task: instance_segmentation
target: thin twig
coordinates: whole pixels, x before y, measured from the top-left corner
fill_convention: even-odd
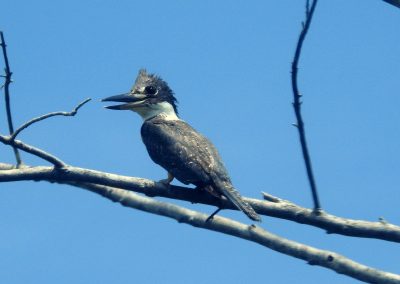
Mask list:
[[[81,183],[77,183],[73,186],[84,188],[100,195],[114,202],[118,202],[123,206],[166,217],[176,220],[180,223],[185,223],[197,228],[205,229],[236,237],[253,242],[270,249],[305,261],[311,265],[317,265],[365,282],[372,283],[400,283],[400,275],[375,269],[356,262],[342,255],[329,251],[319,249],[275,235],[260,227],[255,225],[248,225],[220,216],[215,216],[208,221],[208,215],[173,204],[156,200],[133,193],[122,189],[99,185]]]
[[[298,40],[292,65],[292,71],[291,76],[294,99],[293,105],[296,117],[297,122],[296,126],[298,130],[299,134],[300,142],[306,169],[309,182],[311,188],[314,205],[314,210],[318,212],[321,208],[320,202],[318,196],[317,189],[312,168],[310,156],[306,141],[306,137],[305,133],[304,124],[301,114],[301,97],[300,93],[298,89],[297,77],[298,71],[298,63],[300,58],[302,46],[307,33],[310,26],[317,2],[319,0],[312,0],[311,8],[307,8],[309,4],[306,4],[306,10],[310,10],[305,14],[307,15],[300,34]]]
[[[262,192],[262,195],[264,199],[265,200],[275,203],[281,202],[281,199],[277,197],[271,195],[265,192]]]
[[[40,149],[22,142],[18,140],[14,140],[7,136],[0,135],[0,140],[3,144],[10,145],[19,149],[25,152],[32,154],[49,162],[55,166],[57,168],[62,168],[66,166],[66,164],[61,160],[53,155],[50,154]]]
[[[24,124],[15,131],[10,137],[11,140],[14,140],[19,133],[31,125],[35,123],[54,116],[75,116],[79,109],[85,104],[91,100],[92,99],[88,98],[76,106],[71,112],[67,112],[63,111],[49,113],[32,119]]]
[[[164,184],[141,178],[129,177],[97,171],[89,169],[67,166],[60,171],[56,171],[51,167],[28,167],[20,169],[11,169],[12,165],[0,163],[0,182],[24,181],[23,180],[56,182],[62,184],[74,182],[99,184],[133,191],[144,194],[151,197],[156,196],[172,199],[187,201],[191,203],[197,203],[220,207],[224,209],[236,210],[238,209],[229,202],[220,200],[199,190],[191,188],[170,185],[168,188]],[[254,209],[258,214],[268,216],[289,220],[297,223],[310,225],[325,230],[331,234],[338,234],[355,237],[379,239],[394,242],[400,243],[400,227],[386,222],[379,221],[373,222],[343,218],[323,212],[317,214],[313,211],[307,208],[302,207],[291,202],[271,195],[272,194],[265,194],[269,197],[269,201],[249,198],[244,198]]]
[[[11,112],[10,102],[9,85],[10,85],[12,81],[11,77],[12,73],[10,69],[7,53],[5,39],[4,41],[4,36],[2,31],[0,31],[1,42],[0,44],[2,48],[4,61],[5,65],[5,77],[4,75],[5,81],[4,85],[5,103],[6,110],[9,132],[9,134],[12,135],[14,131]],[[13,149],[16,160],[18,166],[22,164],[22,162],[19,151],[18,151],[17,147],[13,146]]]

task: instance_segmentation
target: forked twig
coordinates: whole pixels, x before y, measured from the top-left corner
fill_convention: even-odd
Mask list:
[[[61,168],[67,166],[64,162],[58,158],[40,149],[27,144],[20,142],[22,141],[15,140],[16,136],[22,131],[31,125],[35,123],[46,119],[55,116],[74,116],[82,106],[91,100],[90,97],[79,104],[70,112],[61,111],[57,112],[53,112],[45,115],[40,116],[29,121],[24,124],[15,131],[12,135],[8,137],[0,135],[0,141],[4,144],[10,145],[21,150],[39,157],[53,164],[57,168]]]
[[[315,9],[318,0],[313,0],[310,8],[309,4],[309,0],[306,0],[306,18],[304,23],[303,23],[301,32],[299,36],[292,65],[292,69],[291,76],[294,99],[293,105],[296,117],[297,122],[295,125],[298,129],[301,147],[306,168],[308,178],[312,193],[314,204],[314,210],[318,212],[321,208],[320,202],[318,196],[317,189],[312,168],[310,156],[307,145],[304,124],[301,114],[301,95],[298,89],[297,77],[298,71],[298,65],[304,40],[306,36],[310,26]]]
[[[71,112],[67,112],[63,111],[53,112],[34,118],[29,121],[25,123],[14,132],[10,137],[11,140],[14,140],[19,133],[31,125],[35,123],[46,119],[55,116],[75,116],[79,109],[85,104],[91,100],[91,98],[88,98],[76,106]]]

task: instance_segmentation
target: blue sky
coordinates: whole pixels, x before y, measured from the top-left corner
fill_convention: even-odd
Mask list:
[[[260,191],[265,191],[307,207],[312,206],[296,131],[291,125],[294,121],[290,80],[290,64],[304,12],[303,1],[103,1],[14,1],[1,3],[0,29],[5,32],[14,81],[11,91],[15,126],[35,116],[57,110],[70,110],[87,96],[94,99],[73,118],[53,118],[33,126],[22,133],[20,139],[50,152],[72,165],[157,180],[165,177],[165,172],[150,160],[140,139],[141,118],[131,112],[106,111],[99,99],[127,91],[131,86],[139,68],[143,67],[162,76],[176,93],[181,116],[213,141],[218,148],[236,186],[245,196],[260,197]],[[44,183],[20,182],[0,185],[0,272],[3,283],[260,283],[308,283],[316,280],[325,283],[355,283],[351,279],[242,240],[176,223],[171,220],[128,209],[81,189]],[[303,111],[316,178],[323,207],[330,213],[344,217],[374,221],[381,217],[399,225],[398,201],[400,197],[399,110],[400,102],[399,89],[400,10],[379,1],[336,0],[320,2],[301,58],[299,80],[304,99]],[[364,264],[399,274],[400,250],[399,245],[379,241],[328,235],[322,230],[264,216],[262,226],[273,233],[320,248],[336,251]],[[1,162],[13,162],[12,150],[2,145],[0,151]],[[46,164],[36,158],[23,154],[24,161],[32,166]],[[211,213],[214,208],[177,202],[187,207]],[[223,215],[247,222],[240,212],[222,212]],[[0,133],[6,133],[5,112],[1,106]]]

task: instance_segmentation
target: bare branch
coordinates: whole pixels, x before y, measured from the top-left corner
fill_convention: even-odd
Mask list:
[[[382,0],[387,3],[395,6],[399,8],[400,8],[400,0]]]
[[[9,85],[10,85],[12,81],[11,77],[12,73],[10,69],[7,53],[5,39],[4,41],[4,36],[2,31],[0,31],[1,45],[2,49],[5,66],[5,77],[4,75],[5,81],[4,85],[5,103],[9,132],[10,135],[12,135],[14,131],[11,112],[10,102]],[[17,147],[13,146],[13,149],[16,160],[18,166],[22,164],[22,161],[18,150]]]
[[[27,167],[20,169],[10,169],[11,165],[0,163],[0,182],[5,182],[27,180],[56,182],[59,183],[92,183],[110,186],[137,192],[151,196],[156,196],[215,206],[220,206],[225,209],[236,210],[238,209],[229,202],[218,200],[214,197],[201,191],[190,188],[175,186],[166,187],[165,185],[147,179],[123,176],[87,169],[69,166],[56,170],[51,167]],[[400,227],[380,221],[376,222],[371,222],[359,220],[346,219],[325,213],[315,214],[314,211],[297,205],[293,203],[268,194],[263,193],[265,197],[267,194],[272,202],[257,199],[245,198],[258,214],[284,219],[317,227],[325,230],[329,233],[333,233],[355,237],[372,238],[395,242],[400,242]]]
[[[300,58],[302,46],[310,26],[317,3],[318,0],[314,0],[309,8],[309,0],[306,0],[306,17],[305,22],[302,27],[298,40],[292,65],[292,69],[291,76],[294,99],[293,105],[297,121],[296,125],[298,130],[303,157],[305,164],[308,178],[312,193],[314,204],[314,208],[317,213],[321,208],[316,185],[312,168],[310,156],[309,151],[307,145],[304,124],[301,114],[301,95],[298,89],[297,77],[298,71],[298,63]]]
[[[212,219],[208,221],[208,215],[169,203],[159,201],[130,192],[122,189],[99,185],[80,183],[74,185],[80,187],[87,189],[122,205],[128,207],[177,220],[180,223],[185,223],[195,227],[209,230],[233,236],[257,243],[272,250],[306,261],[310,264],[325,267],[341,274],[344,274],[359,280],[371,283],[400,283],[400,275],[382,271],[363,265],[334,252],[319,249],[278,236],[267,231],[262,228],[255,225],[248,225],[226,218],[220,216],[216,216]]]
[[[269,194],[265,192],[262,192],[263,198],[268,201],[272,202],[277,203],[282,201],[282,199],[276,197]]]
[[[88,98],[79,104],[70,112],[60,111],[56,112],[52,112],[32,119],[24,124],[15,131],[10,137],[11,140],[14,140],[19,133],[31,125],[35,123],[46,119],[51,117],[58,116],[75,116],[79,109],[85,104],[91,100],[91,98]]]
[[[63,162],[63,161],[56,157],[40,149],[22,142],[18,140],[12,140],[10,137],[6,136],[0,135],[0,140],[3,144],[10,145],[28,153],[32,154],[49,162],[53,164],[56,168],[61,168],[67,165]]]

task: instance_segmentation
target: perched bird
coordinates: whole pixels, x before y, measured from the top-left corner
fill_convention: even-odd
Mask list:
[[[205,190],[215,196],[224,196],[251,219],[257,221],[261,221],[260,217],[232,185],[230,178],[214,145],[206,138],[184,121],[178,117],[177,102],[173,92],[165,81],[153,74],[148,73],[142,69],[139,73],[133,86],[129,93],[106,98],[101,101],[121,102],[125,104],[109,106],[105,108],[116,110],[131,110],[139,114],[144,120],[141,130],[142,139],[152,160],[168,171],[168,178],[162,181],[168,184],[175,178],[185,184],[194,184],[197,188]]]

